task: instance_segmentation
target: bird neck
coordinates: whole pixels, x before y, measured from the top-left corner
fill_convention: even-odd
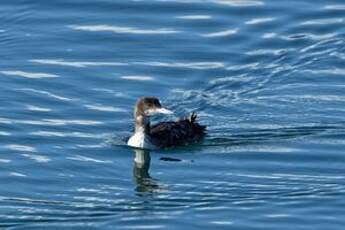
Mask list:
[[[148,135],[150,131],[150,118],[147,116],[141,114],[137,114],[135,118],[135,132],[138,133],[145,133],[143,134]]]

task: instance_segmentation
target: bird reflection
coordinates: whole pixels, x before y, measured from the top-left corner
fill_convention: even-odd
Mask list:
[[[149,174],[150,162],[151,161],[150,152],[146,150],[140,149],[134,149],[135,155],[134,161],[133,174],[136,185],[136,189],[134,189],[138,192],[138,196],[139,195],[146,193],[151,193],[160,190],[159,186],[154,179],[153,180]]]

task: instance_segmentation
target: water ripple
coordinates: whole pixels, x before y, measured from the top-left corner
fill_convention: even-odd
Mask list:
[[[123,113],[124,112],[128,112],[128,111],[122,108],[119,108],[111,106],[97,104],[95,105],[85,104],[87,105],[83,105],[87,108],[91,110],[94,110],[104,112],[119,112]]]
[[[10,145],[6,145],[5,148],[12,150],[18,151],[31,152],[37,152],[36,148],[35,148],[31,146],[21,145],[16,144],[12,144]]]
[[[154,29],[142,29],[130,27],[125,27],[106,25],[72,25],[68,27],[74,30],[88,31],[91,32],[110,32],[124,34],[136,34],[147,35],[168,34],[174,34],[182,32],[177,30],[164,28]]]
[[[10,163],[11,161],[12,160],[6,159],[0,159],[0,163]]]
[[[129,80],[140,81],[153,81],[154,79],[153,77],[147,76],[121,76],[121,79]]]
[[[231,30],[226,30],[217,32],[207,33],[201,35],[201,36],[210,38],[217,37],[222,37],[236,34],[238,33],[238,29],[229,29]]]
[[[27,175],[21,173],[15,172],[11,172],[10,174],[11,176],[20,177],[27,177]]]
[[[344,23],[344,19],[342,18],[334,18],[332,19],[318,19],[306,21],[302,22],[301,25],[321,25],[338,24],[342,24]]]
[[[34,154],[21,154],[22,156],[27,157],[27,158],[35,161],[39,163],[45,163],[51,161],[51,159],[45,156]]]
[[[10,136],[13,135],[9,132],[4,131],[0,131],[0,136]],[[3,123],[1,121],[1,117],[0,119],[0,123]],[[6,124],[7,123],[8,125],[8,122],[3,122]]]
[[[107,164],[112,163],[112,161],[106,160],[101,160],[93,158],[80,155],[78,155],[71,157],[67,157],[67,159],[72,160],[87,162],[102,163]]]
[[[175,17],[179,19],[192,20],[205,20],[210,19],[213,17],[209,15],[184,15],[182,16],[177,16]]]
[[[43,126],[60,126],[77,125],[90,126],[94,126],[102,124],[104,124],[105,123],[100,121],[84,120],[70,120],[52,119],[32,120],[21,120],[4,118],[0,118],[0,124],[25,124]]]
[[[28,61],[35,63],[52,65],[65,66],[76,67],[80,68],[93,67],[112,66],[127,66],[128,64],[129,63],[111,62],[95,62],[75,61],[67,61],[63,59],[32,59]]]
[[[338,5],[328,5],[324,7],[324,9],[331,10],[338,10],[340,11],[345,10],[345,4],[340,4]]]
[[[45,137],[72,137],[83,138],[102,139],[104,138],[104,135],[94,134],[85,133],[79,132],[69,132],[63,131],[65,132],[49,131],[36,131],[30,133],[31,135]]]
[[[9,70],[7,71],[0,71],[0,73],[5,74],[3,75],[14,76],[18,76],[26,78],[34,79],[49,78],[55,78],[59,77],[58,75],[49,73],[39,73],[27,72],[16,70]]]
[[[26,106],[28,110],[32,111],[43,112],[50,112],[53,110],[48,108],[31,105],[28,105]]]
[[[263,1],[251,0],[211,0],[211,2],[215,2],[214,3],[228,6],[237,7],[259,6],[263,6],[264,4],[264,2]]]
[[[250,25],[255,25],[264,23],[273,21],[276,19],[274,18],[255,18],[253,19],[252,19],[248,21],[245,22],[245,24]]]
[[[166,62],[140,62],[135,64],[151,66],[156,67],[160,67],[179,68],[195,69],[199,70],[212,69],[224,68],[225,64],[221,62],[194,62],[190,63],[186,62],[185,63],[171,62],[172,63]]]
[[[38,90],[30,88],[18,88],[20,89],[16,89],[20,91],[25,91],[32,92],[38,94],[45,95],[58,100],[65,101],[73,101],[73,99],[69,98],[54,94],[50,92],[42,90]]]

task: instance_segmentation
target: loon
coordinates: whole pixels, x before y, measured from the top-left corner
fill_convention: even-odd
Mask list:
[[[162,107],[159,100],[154,97],[144,97],[139,99],[136,103],[134,111],[135,127],[135,133],[130,138],[127,143],[129,146],[142,149],[157,149],[174,147],[200,141],[205,135],[206,126],[198,124],[196,121],[197,116],[193,112],[190,117],[175,121],[161,122],[150,126],[150,117],[156,114],[172,114],[172,111]]]

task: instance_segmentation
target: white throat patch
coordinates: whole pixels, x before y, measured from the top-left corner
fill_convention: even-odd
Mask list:
[[[143,132],[137,132],[132,136],[131,136],[127,143],[127,145],[132,147],[146,149],[154,149],[156,148],[151,142],[149,139],[151,139]]]

